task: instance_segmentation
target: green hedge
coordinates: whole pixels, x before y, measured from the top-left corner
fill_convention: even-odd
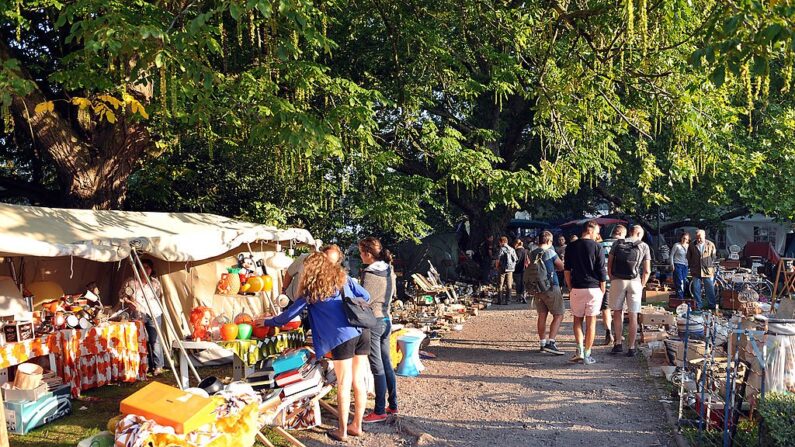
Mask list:
[[[795,446],[795,394],[770,393],[765,396],[763,403],[759,407],[759,413],[762,418],[764,445],[776,447]]]

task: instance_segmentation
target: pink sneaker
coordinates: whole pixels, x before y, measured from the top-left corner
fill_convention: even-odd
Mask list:
[[[363,417],[363,423],[375,423],[384,422],[388,418],[388,414],[383,414],[379,415],[374,413],[375,412],[372,412],[367,415]]]

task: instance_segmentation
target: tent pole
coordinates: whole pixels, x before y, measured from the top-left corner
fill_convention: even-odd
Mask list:
[[[175,336],[179,350],[183,354],[183,358],[187,359],[189,369],[190,369],[195,376],[198,382],[201,382],[201,377],[187,354],[182,341],[173,327],[170,320],[168,318],[164,318],[167,327]],[[133,247],[132,253],[140,271],[145,272],[143,265],[135,249]],[[146,284],[154,296],[158,297],[148,277],[146,277]],[[165,307],[161,302],[161,307],[163,307],[164,316],[166,316]],[[188,383],[185,387],[189,387]]]
[[[176,383],[181,390],[186,389],[181,382],[171,355],[170,350],[163,349],[163,354],[172,370]],[[136,279],[141,286],[143,291],[143,283],[141,279],[141,276],[133,259],[133,255],[135,251],[134,247],[129,257],[132,267],[133,273]],[[159,338],[165,342],[160,326],[154,318],[152,318],[153,325]],[[148,301],[145,296],[143,300],[150,314],[150,319],[151,317],[152,311]]]

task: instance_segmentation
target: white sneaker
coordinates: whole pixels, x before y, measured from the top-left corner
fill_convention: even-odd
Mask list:
[[[591,365],[596,363],[597,362],[592,356],[588,356],[583,359],[583,363],[587,365]]]

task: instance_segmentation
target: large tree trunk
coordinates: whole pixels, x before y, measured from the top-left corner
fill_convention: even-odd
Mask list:
[[[466,244],[466,249],[476,251],[479,245],[491,234],[496,239],[503,235],[506,235],[506,226],[511,218],[513,211],[505,207],[498,207],[492,211],[488,211],[483,207],[474,207],[466,211],[470,226],[470,232],[468,240]]]
[[[67,207],[101,209],[120,208],[127,194],[128,180],[151,143],[145,125],[130,119],[122,110],[117,114],[117,123],[99,122],[87,129],[81,129],[58,111],[72,107],[67,104],[52,111],[34,112],[37,105],[48,100],[39,88],[34,87],[26,96],[13,96],[11,110],[17,121],[16,132],[29,132],[34,146],[39,153],[48,155],[54,166],[60,188],[57,193],[60,204]],[[9,48],[0,43],[0,55],[4,61],[10,58]],[[32,79],[23,69],[18,73],[21,77]],[[25,191],[20,189],[20,195],[25,196]]]

